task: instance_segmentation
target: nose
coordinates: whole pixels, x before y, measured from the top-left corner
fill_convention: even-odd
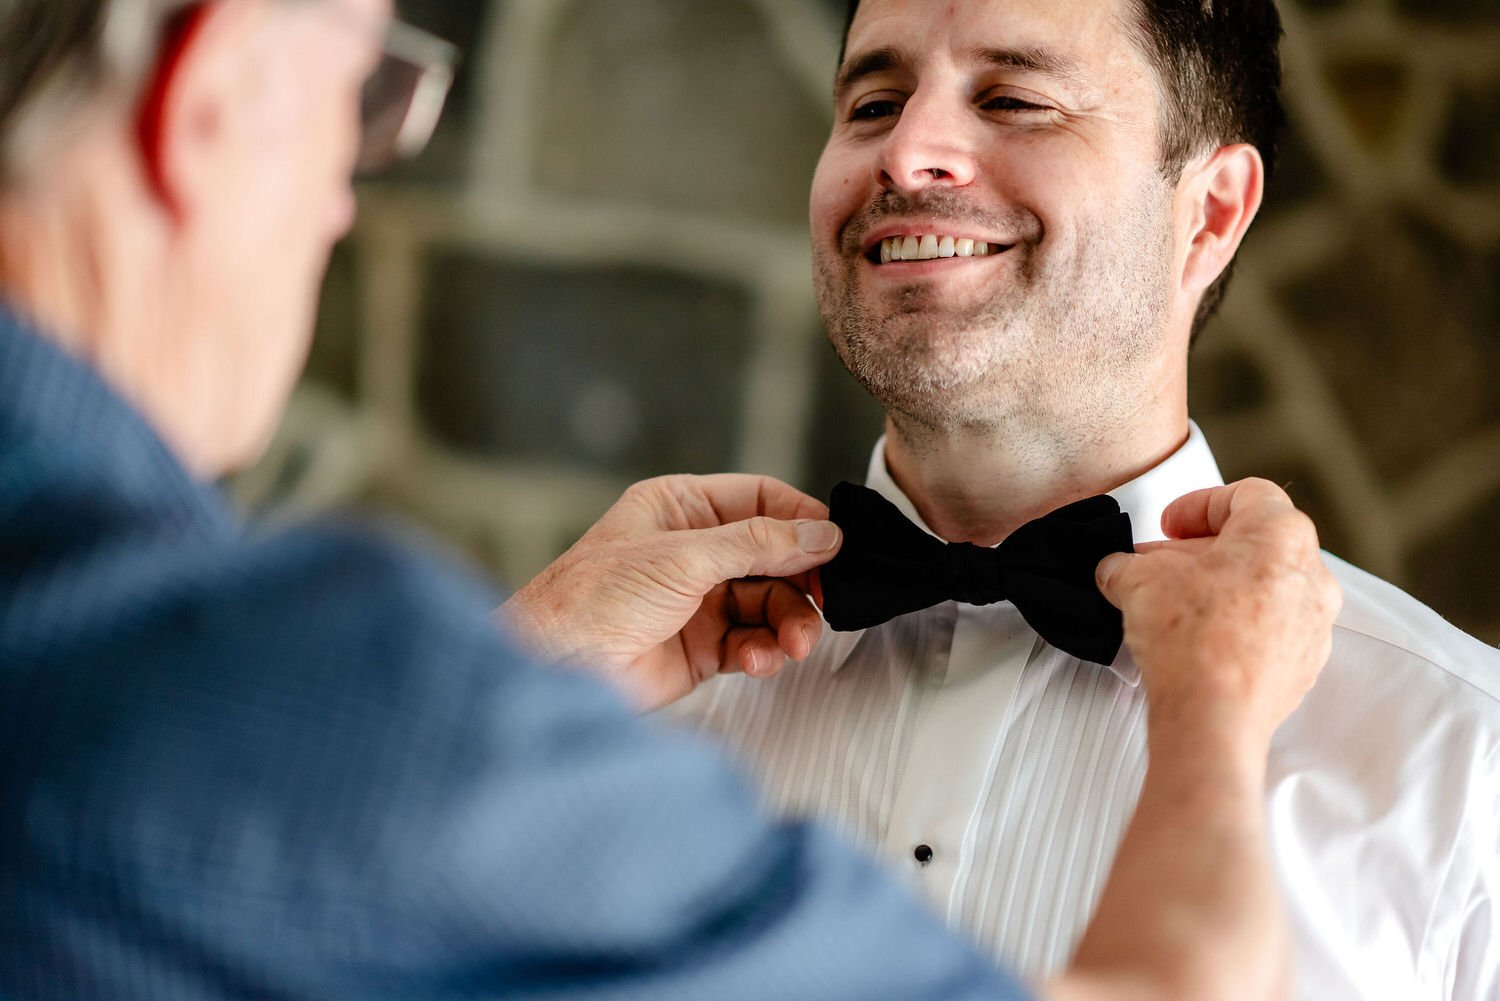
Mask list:
[[[897,122],[887,136],[876,166],[878,183],[883,187],[905,194],[915,194],[933,187],[963,187],[973,182],[976,174],[976,162],[968,141],[965,116],[959,111],[941,106],[937,100],[926,98],[919,91],[909,98]]]

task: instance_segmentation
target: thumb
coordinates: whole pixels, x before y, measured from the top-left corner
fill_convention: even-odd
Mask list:
[[[842,545],[842,532],[832,522],[816,520],[792,521],[760,517],[685,533],[687,543],[700,552],[692,562],[710,587],[725,581],[754,576],[788,577],[804,573],[829,561]]]
[[[1096,583],[1103,596],[1118,608],[1123,608],[1123,599],[1133,562],[1139,559],[1138,555],[1120,552],[1108,555],[1101,561],[1096,569]]]

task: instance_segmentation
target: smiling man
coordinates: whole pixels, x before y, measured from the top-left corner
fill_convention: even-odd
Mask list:
[[[1009,964],[1035,975],[1065,964],[1094,905],[1145,773],[1145,706],[1136,659],[1105,631],[1078,644],[1044,628],[1021,597],[979,587],[974,551],[1033,533],[1036,519],[1106,492],[1130,518],[1136,544],[1162,538],[1162,509],[1180,494],[1222,482],[1208,445],[1187,414],[1187,362],[1191,341],[1219,301],[1234,256],[1259,207],[1281,124],[1278,13],[1270,0],[866,0],[854,3],[834,92],[835,123],[812,187],[811,218],[817,296],[833,346],[852,374],[885,406],[889,421],[867,474],[877,499],[849,490],[878,523],[864,557],[847,520],[845,549],[824,573],[830,623],[851,630],[824,638],[804,664],[770,679],[733,678],[699,692],[686,711],[753,762],[774,805],[834,820],[917,884],[937,912]],[[1266,807],[1298,938],[1300,995],[1310,1000],[1500,997],[1500,656],[1399,591],[1329,556],[1347,595],[1329,668],[1275,741]],[[942,577],[929,604],[871,613],[896,589]],[[940,554],[913,570],[892,554],[925,548]]]

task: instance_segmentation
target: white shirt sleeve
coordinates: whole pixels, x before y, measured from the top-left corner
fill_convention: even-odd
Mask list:
[[[1500,749],[1491,755],[1487,774],[1496,785],[1497,793],[1486,808],[1476,804],[1472,812],[1478,862],[1476,875],[1465,906],[1449,965],[1450,988],[1449,997],[1453,1001],[1500,1001],[1500,902],[1500,816]]]

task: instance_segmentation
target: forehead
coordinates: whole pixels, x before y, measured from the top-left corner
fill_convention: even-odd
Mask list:
[[[1134,42],[1130,27],[1132,17],[1130,0],[862,0],[848,34],[846,63],[874,50],[892,50],[917,70],[938,58],[961,63],[982,61],[982,53],[996,49],[1036,53],[1046,61],[1068,66],[1101,88],[1148,79],[1150,68]]]

